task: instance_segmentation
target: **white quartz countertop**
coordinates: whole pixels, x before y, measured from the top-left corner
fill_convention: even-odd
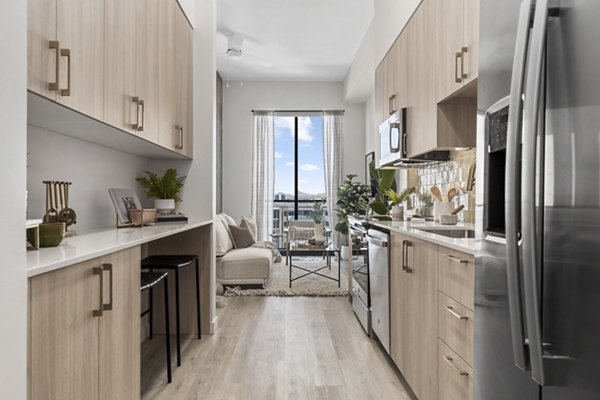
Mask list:
[[[455,225],[444,225],[432,222],[391,221],[379,221],[371,220],[368,224],[387,230],[419,239],[428,241],[436,244],[467,253],[472,255],[476,255],[478,250],[477,238],[452,238],[437,234],[420,230],[424,228],[433,230],[436,229],[463,229],[474,230],[475,228],[473,224],[460,223]]]
[[[161,223],[151,226],[124,228],[108,228],[85,231],[80,231],[71,236],[66,236],[59,246],[44,248],[27,252],[27,276],[31,277],[118,251],[210,224],[211,220],[190,220],[186,223]]]

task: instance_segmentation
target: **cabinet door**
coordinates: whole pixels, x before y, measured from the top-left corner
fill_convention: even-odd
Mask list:
[[[99,258],[100,266],[104,266],[104,304],[111,304],[111,309],[107,309],[99,320],[99,355],[99,400],[122,399],[140,399],[140,262],[140,247],[134,247]],[[105,266],[110,266],[112,270],[112,277],[110,272]],[[111,302],[110,295],[111,289],[113,298]]]
[[[96,259],[33,277],[29,281],[29,400],[98,399],[98,330],[99,318],[92,315],[94,310],[99,309],[100,275],[93,275],[93,268],[99,266]]]
[[[177,151],[180,138],[178,128],[180,123],[178,120],[177,63],[176,45],[177,37],[177,4],[175,0],[164,0],[159,2],[159,36],[158,40],[159,46],[159,57],[158,61],[159,73],[159,144],[162,146],[172,150]]]
[[[69,50],[70,56],[65,55],[61,56],[60,67],[60,89],[57,96],[57,101],[82,113],[103,121],[103,99],[104,81],[103,77],[104,69],[104,2],[96,0],[57,0],[57,35],[62,51]]]
[[[407,67],[408,45],[408,39],[407,35],[404,31],[396,41],[394,45],[395,49],[393,54],[395,59],[394,64],[395,71],[394,78],[394,92],[396,96],[395,101],[396,109],[399,110],[407,106]]]
[[[463,26],[464,30],[463,39],[463,46],[468,50],[463,55],[464,58],[463,63],[464,68],[463,72],[467,76],[463,78],[463,84],[467,84],[478,77],[479,40],[479,32],[480,8],[479,6],[480,0],[464,0],[464,22]]]
[[[407,290],[407,304],[409,304],[406,315],[406,324],[407,338],[405,347],[407,356],[407,364],[403,373],[415,393],[420,400],[428,400],[437,398],[437,350],[436,345],[438,338],[437,325],[438,321],[437,312],[438,307],[437,290],[437,246],[428,242],[410,239],[406,250],[409,254],[409,278]]]
[[[395,42],[390,49],[384,59],[385,66],[384,75],[385,95],[383,107],[385,112],[384,119],[388,117],[397,111],[397,101],[396,84],[397,74],[396,57],[398,50]]]
[[[375,116],[377,125],[378,124],[384,121],[384,99],[385,95],[384,80],[384,71],[385,67],[383,62],[376,68],[375,73]],[[380,139],[377,139],[377,144]]]
[[[159,0],[136,0],[137,30],[135,68],[136,66],[136,94],[144,101],[143,126],[143,130],[137,132],[140,136],[154,143],[159,143],[158,135],[159,129],[159,49]]]
[[[463,0],[438,0],[436,8],[436,39],[437,44],[436,81],[436,102],[441,101],[460,88],[463,84],[463,79],[461,76],[461,62],[460,58],[463,45],[463,27],[464,13]]]
[[[410,276],[403,268],[404,264],[414,265],[413,252],[407,255],[412,258],[404,260],[405,252],[405,248],[403,244],[409,238],[396,234],[391,234],[390,263],[390,353],[391,357],[400,371],[404,374],[406,369],[410,367],[409,362],[410,352],[409,333],[408,331],[410,323],[409,318],[409,309],[411,305],[411,299],[409,298],[410,282]]]
[[[56,90],[50,90],[49,84],[56,81],[57,67],[58,65],[57,58],[59,50],[55,48],[50,48],[50,41],[57,41],[56,20],[56,0],[28,0],[28,89],[36,93],[54,100],[56,99]]]
[[[437,147],[436,106],[434,91],[433,67],[435,63],[435,11],[436,1],[430,0],[424,0],[419,7],[409,22],[406,28],[408,43],[407,69],[408,73],[407,96],[408,107],[407,118],[407,137],[408,157],[414,157]]]
[[[140,116],[137,102],[133,102],[133,98],[137,96],[135,75],[136,71],[135,59],[137,22],[134,1],[112,0],[105,0],[105,34],[104,57],[104,122],[126,131],[138,134],[137,127]]]
[[[193,69],[193,42],[193,31],[182,11],[177,7],[176,18],[177,16],[177,65],[178,71],[177,75],[178,99],[178,122],[182,130],[181,135],[180,152],[188,156],[192,156],[193,123],[192,119]]]

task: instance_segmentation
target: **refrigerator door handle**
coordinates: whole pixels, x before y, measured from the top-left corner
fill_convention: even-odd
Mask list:
[[[517,224],[520,202],[520,172],[518,168],[519,158],[519,146],[521,139],[522,105],[522,96],[525,78],[529,31],[532,9],[532,0],[525,0],[521,3],[513,63],[509,104],[506,152],[506,172],[505,213],[507,264],[508,296],[514,362],[516,366],[523,370],[529,369],[529,365],[526,348],[521,290],[520,257],[518,239],[518,228]]]
[[[522,184],[521,188],[522,196],[521,204],[522,210],[522,244],[525,309],[526,320],[529,344],[532,378],[541,385],[547,385],[543,361],[543,350],[541,320],[541,289],[539,281],[540,271],[540,258],[536,228],[536,163],[537,139],[541,93],[543,82],[543,73],[548,15],[548,0],[537,0],[536,5],[529,52],[529,62],[527,68],[525,98],[523,111]]]

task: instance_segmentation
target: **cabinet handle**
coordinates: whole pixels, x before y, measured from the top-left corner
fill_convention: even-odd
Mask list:
[[[458,74],[458,63],[460,58],[461,60],[461,52],[457,52],[456,54],[455,52],[455,82],[457,83],[461,83],[462,81],[461,77]],[[461,63],[462,65],[462,60]]]
[[[459,375],[464,376],[468,376],[469,374],[468,372],[460,370],[460,369],[456,367],[453,363],[453,358],[449,356],[443,356],[444,359],[452,368],[453,369],[459,373]]]
[[[60,53],[62,57],[67,57],[67,88],[60,91],[61,96],[70,96],[71,82],[71,54],[70,49],[61,49]]]
[[[402,157],[407,157],[407,132],[403,132],[402,135],[402,152],[401,150]]]
[[[467,259],[463,259],[456,257],[452,255],[444,255],[444,257],[453,262],[460,263],[467,263],[470,261]]]
[[[409,267],[408,264],[408,250],[412,245],[412,243],[408,240],[403,240],[403,270],[407,273],[411,273],[413,272],[413,268]]]
[[[96,317],[102,317],[103,315],[103,269],[100,267],[94,267],[92,271],[94,275],[98,275],[99,277],[100,288],[99,293],[99,309],[97,310],[93,310],[93,316]]]
[[[183,149],[183,126],[178,126],[179,140],[179,141],[177,148],[179,149]]]
[[[138,127],[137,130],[141,132],[144,130],[145,120],[145,104],[144,100],[139,100],[138,105],[138,110],[140,105],[142,110],[141,115],[141,119],[142,123],[140,126],[138,123]]]
[[[448,306],[445,306],[446,309],[451,315],[460,320],[468,320],[468,316],[462,316],[456,312],[454,310],[452,306],[446,305]]]
[[[396,112],[394,105],[395,107],[395,104],[396,94],[394,94],[390,96],[388,102],[388,110],[390,116]]]
[[[138,123],[140,122],[139,115],[139,97],[135,96],[132,99],[132,100],[136,105],[136,122],[133,124],[132,125],[134,130],[138,131],[139,129],[140,124]]]
[[[113,309],[113,265],[109,263],[106,263],[102,265],[102,271],[108,271],[109,273],[109,303],[107,304],[103,304],[102,307],[103,310],[108,311]]]
[[[55,82],[50,82],[49,85],[49,90],[55,91],[59,89],[59,81],[60,73],[59,75],[60,68],[59,70],[60,62],[60,45],[59,41],[50,41],[49,44],[49,48],[52,49],[56,50],[55,63]]]
[[[461,77],[465,79],[467,78],[467,74],[464,71],[464,63],[465,55],[467,54],[468,50],[468,48],[466,47],[462,47],[461,50]]]

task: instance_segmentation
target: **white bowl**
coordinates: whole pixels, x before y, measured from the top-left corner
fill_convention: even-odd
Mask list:
[[[444,214],[440,215],[440,223],[446,225],[453,225],[457,224],[458,220],[458,216],[457,215],[449,214]]]

